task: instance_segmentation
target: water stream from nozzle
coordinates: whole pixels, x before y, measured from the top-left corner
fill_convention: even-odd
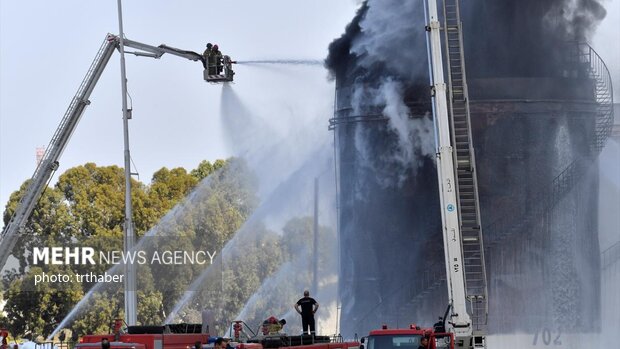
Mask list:
[[[321,60],[307,60],[285,59],[278,59],[274,60],[256,60],[236,61],[236,64],[275,64],[296,65],[312,65],[321,66],[325,63]]]
[[[212,178],[219,175],[220,171],[216,171],[204,179],[183,201],[178,204],[171,210],[152,228],[140,239],[134,247],[133,251],[142,250],[149,246],[145,246],[150,238],[160,235],[162,230],[166,230],[165,226],[170,222],[174,222],[177,217],[183,213],[185,207],[195,201],[203,199],[202,195],[202,191],[206,191],[210,186]],[[79,313],[87,308],[90,303],[89,301],[94,294],[101,291],[106,286],[110,286],[110,284],[105,282],[99,282],[92,287],[86,294],[71,310],[64,318],[61,322],[47,338],[47,340],[51,340],[59,331],[67,326]],[[118,275],[122,273],[125,264],[116,264],[105,272],[111,275]]]

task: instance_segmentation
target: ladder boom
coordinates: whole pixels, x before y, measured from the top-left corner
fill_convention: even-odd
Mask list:
[[[200,61],[205,65],[204,58],[201,54],[191,51],[184,50],[165,45],[155,46],[150,45],[127,39],[124,39],[124,46],[143,51],[148,52],[148,54],[140,52],[125,52],[140,56],[147,56],[155,58],[159,58],[166,53],[184,58],[193,61]],[[120,40],[117,36],[115,40]]]
[[[52,175],[58,167],[58,161],[69,140],[86,108],[91,103],[88,99],[112,55],[117,43],[108,36],[100,48],[85,77],[79,87],[50,142],[25,191],[17,206],[16,210],[0,234],[0,268],[4,266],[18,239],[20,232],[26,223]]]
[[[457,340],[458,348],[486,348],[486,331],[488,307],[486,274],[474,151],[472,137],[463,45],[462,28],[460,17],[459,0],[442,0],[443,8],[443,26],[440,27],[437,10],[437,0],[428,0],[428,4],[430,53],[432,70],[431,74],[435,93],[434,99],[438,146],[437,170],[439,179],[447,282],[452,313],[448,321]],[[440,30],[443,30],[446,59],[442,56]],[[447,69],[448,90],[444,82],[444,65]]]
[[[448,105],[446,94],[446,85],[444,81],[443,60],[441,47],[440,24],[438,17],[436,0],[428,0],[428,8],[429,22],[428,26],[430,43],[433,86],[434,93],[435,119],[438,140],[437,167],[440,196],[442,222],[447,281],[449,297],[452,308],[452,312],[448,321],[452,326],[457,337],[464,337],[471,336],[471,322],[466,309],[466,299],[465,295],[463,261],[461,245],[461,234],[457,206],[456,185],[453,158],[453,149],[451,145],[449,128]]]
[[[449,109],[452,143],[455,147],[454,160],[457,181],[456,183],[461,233],[461,241],[464,265],[465,281],[465,291],[469,314],[472,321],[472,329],[475,337],[474,344],[475,348],[479,344],[484,348],[484,338],[486,331],[488,308],[486,272],[478,190],[475,156],[471,126],[462,29],[459,0],[443,0],[444,20],[444,44],[446,49],[449,85]]]

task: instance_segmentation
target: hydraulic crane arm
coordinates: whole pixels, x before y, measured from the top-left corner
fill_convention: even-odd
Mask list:
[[[125,47],[130,47],[145,52],[134,51],[136,52],[125,51],[125,53],[133,54],[137,56],[143,56],[155,58],[159,58],[166,53],[174,55],[194,61],[201,61],[204,67],[206,67],[205,59],[202,55],[192,51],[188,51],[179,49],[162,44],[162,45],[156,47],[151,45],[145,44],[131,40],[125,38],[124,43]],[[115,38],[118,40],[118,37]]]
[[[133,48],[140,51],[126,51],[126,53],[133,54],[137,56],[144,56],[158,59],[166,53],[184,58],[189,60],[202,62],[204,69],[204,77],[205,81],[214,83],[223,82],[229,82],[233,81],[234,72],[231,65],[235,63],[228,55],[223,55],[219,60],[213,57],[209,60],[201,54],[191,51],[184,50],[165,45],[154,46],[127,39],[124,39],[124,46]],[[121,41],[118,37],[115,37],[117,41]]]
[[[117,35],[108,34],[71,102],[49,144],[41,161],[37,167],[24,193],[17,206],[16,210],[0,234],[0,269],[4,267],[27,221],[53,174],[58,169],[58,161],[86,108],[90,103],[89,98],[109,61],[114,51],[120,44],[120,39]],[[163,45],[157,47],[125,39],[124,45],[145,52],[131,52],[136,55],[158,58],[167,53],[194,61],[200,61],[205,65],[204,58],[200,54],[190,51],[186,51]],[[223,78],[214,81],[232,81],[232,69],[230,73],[230,80]]]

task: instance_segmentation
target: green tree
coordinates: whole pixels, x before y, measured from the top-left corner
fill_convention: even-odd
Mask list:
[[[219,252],[242,225],[254,209],[257,202],[256,193],[256,180],[242,160],[232,159],[225,163],[216,161],[216,167],[223,166],[211,174],[208,181],[203,181],[195,187],[191,195],[191,202],[182,203],[182,209],[174,210],[175,216],[168,218],[174,223],[162,225],[157,233],[158,250],[174,250]],[[205,266],[196,265],[190,266],[161,266],[153,265],[153,275],[158,276],[165,275],[166,277],[155,277],[156,288],[163,293],[164,305],[164,312],[170,313],[177,301],[183,294],[192,281],[198,277],[203,270]],[[204,161],[201,166],[206,166]]]
[[[282,241],[283,247],[286,252],[286,260],[291,261],[301,256],[310,260],[313,258],[314,238],[314,222],[313,217],[296,217],[289,220],[283,227],[283,236]],[[336,236],[333,230],[324,226],[319,226],[318,236],[319,272],[323,274],[329,273],[329,266],[333,264],[337,255]]]
[[[244,307],[253,294],[260,288],[263,282],[277,270],[283,261],[283,255],[278,234],[265,228],[263,224],[257,223],[242,228],[237,234],[242,235],[242,240],[235,241],[229,250],[222,251],[214,264],[204,271],[205,275],[200,288],[178,315],[183,321],[194,322],[200,320],[200,310],[207,309],[213,312],[216,320],[215,327],[216,333],[223,333]]]
[[[13,249],[12,254],[18,261],[18,269],[7,274],[5,273],[6,278],[11,279],[16,276],[23,275],[30,263],[28,251],[32,251],[32,247],[45,245],[48,246],[59,246],[68,242],[73,234],[72,229],[71,218],[69,214],[68,207],[64,200],[61,192],[54,188],[46,188],[33,210],[30,218],[26,223],[18,241]],[[18,191],[12,193],[7,204],[4,213],[4,223],[6,225],[17,208],[19,202],[25,193],[30,181],[29,179],[23,183]]]
[[[121,250],[124,216],[124,171],[116,166],[99,167],[92,162],[66,170],[60,177],[55,187],[47,188],[26,225],[26,235],[19,240],[14,252],[20,263],[20,268],[6,272],[3,278],[6,291],[8,321],[17,334],[29,331],[40,333],[49,332],[75,304],[81,295],[89,291],[95,283],[72,284],[69,291],[42,284],[32,289],[33,275],[43,272],[53,272],[58,269],[48,265],[32,266],[28,256],[33,246],[89,246],[98,251]],[[154,227],[158,239],[145,242],[154,248],[163,249],[220,251],[256,207],[256,181],[242,160],[233,159],[228,161],[218,160],[213,163],[205,161],[189,173],[183,168],[161,169],[154,174],[149,186],[132,179],[132,199],[136,232],[139,237]],[[165,267],[150,266],[139,272],[138,287],[139,308],[138,321],[145,324],[160,323],[186,288],[203,270],[199,265]],[[108,332],[109,323],[116,317],[123,317],[122,296],[120,285],[99,289],[90,298],[87,311],[76,317],[73,328],[82,333]],[[66,274],[102,273],[110,266],[98,264],[94,265],[77,265],[62,271]],[[4,213],[5,222],[10,218],[26,188],[27,182],[18,191],[12,194]],[[62,292],[70,292],[54,308],[50,302]],[[50,311],[37,311],[34,307],[50,306]],[[160,221],[167,213],[172,218]],[[212,176],[209,181],[201,181],[208,176]]]
[[[111,325],[116,318],[124,318],[123,293],[121,289],[117,288],[116,290],[99,292],[92,295],[89,302],[87,311],[83,311],[79,312],[72,323],[71,329],[81,336],[87,334],[101,334],[110,333]]]
[[[72,278],[73,282],[62,282],[58,283],[46,282],[36,282],[35,277],[43,275],[43,269],[36,267],[31,267],[24,277],[16,280],[10,286],[5,295],[7,302],[4,309],[10,322],[8,327],[15,337],[30,333],[39,335],[51,333],[55,325],[61,321],[68,313],[74,304],[82,298],[83,294],[80,284],[75,281],[74,273],[67,267],[51,266],[47,274],[62,274]]]
[[[192,170],[190,174],[199,181],[200,181],[207,177],[212,173],[222,168],[226,165],[226,161],[219,159],[212,164],[208,160],[204,160],[199,164],[197,168]]]

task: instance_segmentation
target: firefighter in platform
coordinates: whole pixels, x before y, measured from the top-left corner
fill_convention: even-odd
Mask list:
[[[212,48],[212,55],[216,74],[221,74],[223,70],[223,57],[221,52],[217,44],[214,44]]]
[[[209,75],[215,75],[215,65],[213,62],[213,46],[212,42],[207,44],[207,48],[205,51],[202,55],[204,57],[205,61],[205,68],[207,68],[209,72]]]

